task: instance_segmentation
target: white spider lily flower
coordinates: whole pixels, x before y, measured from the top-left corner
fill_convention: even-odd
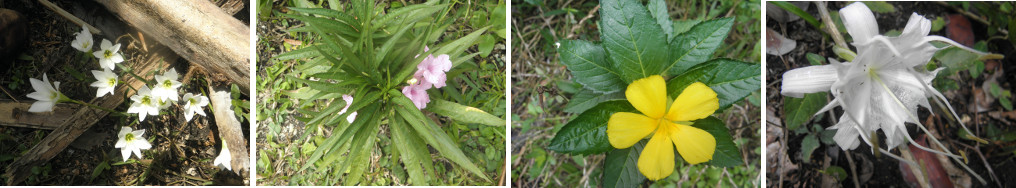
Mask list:
[[[100,51],[93,52],[94,56],[99,59],[99,63],[102,68],[111,70],[115,70],[115,64],[123,62],[124,60],[123,56],[119,52],[120,44],[113,45],[109,40],[103,39],[100,46]]]
[[[209,101],[207,97],[200,95],[195,95],[191,93],[187,93],[182,97],[185,102],[184,107],[184,114],[188,122],[193,118],[194,114],[199,114],[203,116],[207,116],[203,110],[203,107],[208,105]]]
[[[857,147],[861,140],[870,145],[869,134],[881,129],[887,137],[886,141],[889,151],[907,141],[913,142],[905,127],[906,122],[921,124],[916,121],[918,105],[930,109],[928,97],[933,97],[943,101],[947,100],[939,91],[932,87],[931,82],[942,68],[934,71],[924,71],[925,66],[937,51],[943,49],[932,46],[929,42],[938,40],[981,55],[985,54],[961,45],[942,36],[928,36],[931,29],[931,21],[914,12],[899,37],[888,37],[878,34],[878,27],[873,14],[864,4],[857,2],[841,9],[840,14],[858,52],[853,62],[841,63],[831,59],[831,65],[808,66],[791,70],[783,74],[781,94],[792,97],[800,97],[807,93],[830,91],[835,98],[817,113],[822,113],[839,105],[845,110],[838,124],[828,128],[837,130],[834,140],[844,150],[851,150]]]
[[[222,140],[222,147],[220,153],[215,159],[213,163],[215,166],[226,169],[232,171],[231,164],[231,154],[227,146],[226,140]]]
[[[75,33],[76,37],[71,43],[72,47],[82,52],[89,53],[91,53],[94,43],[92,35],[87,27],[82,27],[82,31],[78,33]]]
[[[170,70],[161,75],[155,75],[155,80],[157,81],[156,85],[152,89],[152,95],[162,100],[174,101],[178,101],[179,95],[177,89],[182,86],[182,83],[176,80],[180,77],[179,76],[175,69],[170,69]]]
[[[34,78],[30,78],[30,83],[35,91],[35,92],[27,94],[27,97],[38,100],[32,104],[28,111],[31,112],[51,112],[56,103],[63,101],[68,100],[67,97],[58,91],[60,82],[53,82],[53,85],[51,85],[46,74],[44,72],[43,80],[39,80]]]
[[[145,129],[135,130],[127,126],[123,126],[118,134],[119,140],[115,143],[115,148],[121,148],[121,152],[124,163],[128,160],[132,153],[136,154],[139,159],[143,159],[142,155],[141,150],[149,150],[152,146],[143,136]]]
[[[346,112],[347,110],[351,105],[353,101],[353,97],[350,95],[343,95],[342,97],[345,101],[347,104],[344,108],[339,111],[339,114],[342,114]],[[358,112],[352,112],[351,114],[347,116],[347,120],[350,124],[351,123],[355,120],[357,113]]]
[[[159,114],[159,110],[160,106],[158,99],[153,96],[151,91],[147,85],[143,85],[138,91],[135,95],[130,98],[133,102],[126,113],[137,113],[140,119],[140,122],[144,120],[146,116],[154,116]]]
[[[97,81],[94,82],[90,85],[97,88],[96,98],[101,97],[107,94],[113,95],[115,90],[115,86],[118,84],[118,80],[117,75],[112,72],[111,70],[107,69],[103,69],[103,71],[93,70],[91,72]]]

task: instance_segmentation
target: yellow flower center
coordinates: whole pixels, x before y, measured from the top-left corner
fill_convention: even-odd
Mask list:
[[[105,50],[104,52],[104,56],[107,60],[108,59],[112,58],[113,54],[113,52],[109,50]]]
[[[133,134],[132,133],[128,133],[124,136],[124,140],[128,142],[132,142],[135,138]]]

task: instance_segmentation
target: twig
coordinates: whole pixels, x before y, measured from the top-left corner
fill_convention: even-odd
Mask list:
[[[816,6],[817,6],[821,16],[823,22],[826,26],[825,28],[829,33],[833,39],[836,44],[841,47],[849,49],[844,40],[842,36],[839,32],[835,24],[829,14],[828,10],[826,6],[826,2],[815,2]]]
[[[566,37],[566,38],[571,39],[575,36],[575,31],[583,25],[586,21],[594,16],[596,12],[600,9],[600,5],[598,5],[595,7],[584,17],[575,25],[570,29],[569,33]]]
[[[856,166],[854,160],[853,160],[851,155],[850,150],[844,150],[844,153],[849,163],[853,181],[854,182],[855,188],[860,188],[860,186],[856,170]]]
[[[87,23],[59,7],[53,3],[48,0],[38,0],[38,2],[66,19],[79,25],[83,27],[87,27],[92,34],[98,35],[102,34],[101,30]]]

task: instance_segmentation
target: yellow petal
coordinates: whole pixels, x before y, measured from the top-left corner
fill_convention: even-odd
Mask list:
[[[711,134],[701,129],[687,125],[667,122],[664,126],[670,127],[673,126],[673,128],[667,128],[671,131],[670,134],[671,139],[684,160],[690,164],[697,164],[711,160],[716,147],[716,140]]]
[[[640,172],[650,180],[658,180],[669,176],[674,170],[674,148],[670,139],[667,135],[656,133],[649,141],[640,155],[637,165]]]
[[[674,100],[666,117],[672,121],[691,121],[707,117],[715,112],[719,107],[717,95],[711,88],[700,82],[695,82],[684,89],[680,95]]]
[[[620,112],[612,114],[608,121],[607,134],[609,142],[616,148],[621,148],[621,149],[630,147],[653,132],[658,127],[658,120],[650,118],[640,114],[625,112]]]
[[[657,119],[662,118],[666,110],[666,103],[667,99],[666,92],[666,87],[664,79],[660,75],[655,75],[649,77],[637,80],[631,83],[628,87],[625,93],[628,100],[635,108],[650,118]]]

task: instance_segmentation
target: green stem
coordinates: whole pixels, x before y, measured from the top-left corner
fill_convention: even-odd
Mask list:
[[[155,85],[152,83],[150,83],[150,81],[134,73],[133,69],[130,69],[130,68],[120,64],[116,64],[117,67],[119,67],[130,75],[141,81],[145,82],[147,84],[151,84]]]

